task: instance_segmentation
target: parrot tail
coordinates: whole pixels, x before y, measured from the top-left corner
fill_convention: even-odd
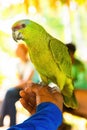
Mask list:
[[[64,96],[63,99],[64,97],[64,105],[69,108],[69,107],[75,109],[79,108],[78,107],[78,104],[75,96],[74,93],[73,93],[71,97]]]

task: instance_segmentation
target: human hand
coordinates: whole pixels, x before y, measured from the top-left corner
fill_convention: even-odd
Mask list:
[[[31,83],[29,83],[25,89],[20,91],[20,95],[22,98],[20,100],[21,103],[24,107],[26,109],[32,114],[34,114],[36,110],[36,106],[40,104],[41,103],[45,102],[49,102],[54,103],[62,112],[63,106],[63,98],[61,94],[57,91],[57,88],[52,88],[48,86],[44,86],[44,87],[39,84]]]

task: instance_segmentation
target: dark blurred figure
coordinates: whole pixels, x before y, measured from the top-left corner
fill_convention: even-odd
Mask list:
[[[75,57],[76,47],[73,43],[69,43],[65,45],[69,48],[68,49],[69,53],[71,57],[72,63],[72,75],[71,73],[73,80],[75,89],[87,89],[87,84],[86,75],[86,71],[84,63],[80,60]]]

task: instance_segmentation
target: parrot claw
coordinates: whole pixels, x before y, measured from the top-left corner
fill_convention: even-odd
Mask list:
[[[40,84],[42,86],[47,86],[49,84],[44,83],[46,82],[41,81]]]

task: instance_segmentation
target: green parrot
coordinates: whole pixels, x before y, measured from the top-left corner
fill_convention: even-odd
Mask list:
[[[64,103],[66,107],[77,108],[78,105],[74,94],[74,88],[72,82],[71,73],[71,69],[72,65],[70,56],[69,55],[68,49],[65,44],[53,37],[49,34],[46,31],[42,26],[31,20],[27,19],[22,19],[24,20],[20,20],[13,24],[12,28],[12,32],[13,38],[17,43],[18,40],[22,40],[25,41],[29,49],[29,54],[30,58],[36,69],[39,73],[43,82],[47,85],[51,82],[55,83],[60,89],[60,91],[62,94],[64,99]]]

